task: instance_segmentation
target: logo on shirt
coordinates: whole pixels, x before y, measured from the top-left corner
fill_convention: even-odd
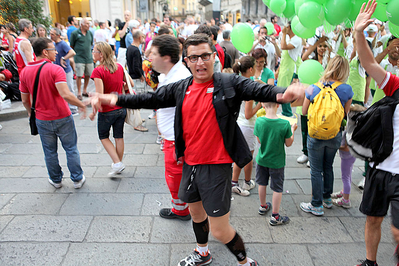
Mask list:
[[[208,88],[206,93],[213,93],[214,91],[214,87],[210,88]]]
[[[186,91],[186,95],[190,94],[191,91]]]

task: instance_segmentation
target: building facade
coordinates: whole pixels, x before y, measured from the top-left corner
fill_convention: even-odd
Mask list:
[[[43,9],[45,14],[50,14],[54,23],[59,22],[65,25],[69,15],[75,15],[77,18],[88,17],[94,20],[104,21],[109,20],[113,23],[117,17],[123,21],[123,15],[125,10],[130,10],[132,14],[132,18],[135,19],[140,18],[141,20],[155,18],[162,20],[165,10],[162,8],[167,4],[167,0],[45,0]]]

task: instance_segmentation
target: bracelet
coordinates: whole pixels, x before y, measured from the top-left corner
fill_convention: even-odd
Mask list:
[[[63,60],[65,60],[65,58],[63,57],[60,58]]]

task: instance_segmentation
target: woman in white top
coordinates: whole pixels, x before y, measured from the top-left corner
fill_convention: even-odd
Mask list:
[[[253,100],[249,101],[244,101],[242,102],[237,122],[246,140],[250,150],[253,155],[255,147],[256,139],[254,135],[254,129],[256,118],[256,113],[261,107],[261,103],[255,104]],[[238,181],[241,170],[235,163],[233,167],[232,186],[232,192],[236,193],[242,196],[246,196],[250,195],[249,190],[255,188],[255,182],[251,178],[252,171],[253,165],[252,161],[244,167],[245,177],[245,181],[242,187],[239,186]],[[244,77],[251,78],[255,75],[255,58],[250,56],[245,56],[240,58],[238,62],[233,65],[233,70],[236,74],[240,74]]]

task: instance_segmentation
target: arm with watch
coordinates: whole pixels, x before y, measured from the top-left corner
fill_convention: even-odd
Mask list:
[[[60,62],[60,63],[63,68],[66,68],[67,67],[66,60],[70,59],[76,55],[76,52],[71,48],[65,56],[61,57]]]

